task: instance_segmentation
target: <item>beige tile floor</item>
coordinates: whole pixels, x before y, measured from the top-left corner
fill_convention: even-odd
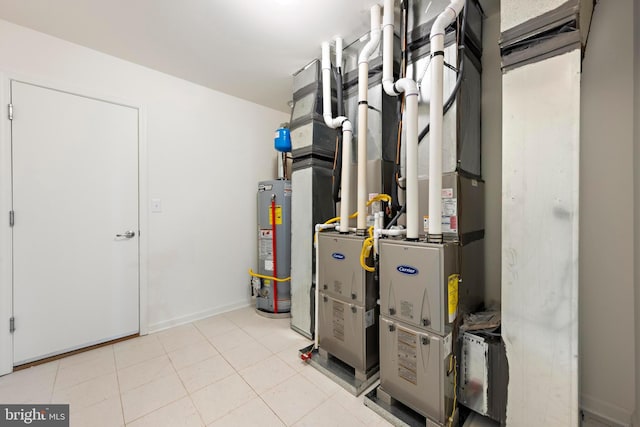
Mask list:
[[[257,315],[251,307],[238,310],[163,331],[72,356],[0,377],[0,403],[70,403],[72,427],[163,426],[173,427],[186,426],[388,426],[387,422],[363,405],[362,398],[354,397],[299,359],[297,351],[310,342],[291,330],[288,319],[267,319]]]

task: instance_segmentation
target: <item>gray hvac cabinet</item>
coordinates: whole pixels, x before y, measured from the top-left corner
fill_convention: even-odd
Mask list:
[[[373,276],[364,270],[359,263],[359,259],[363,243],[363,238],[353,235],[342,235],[330,232],[323,232],[318,235],[319,245],[319,256],[322,261],[319,266],[319,273],[320,291],[334,298],[369,308],[375,306],[378,295]]]
[[[390,403],[392,399],[396,399],[428,418],[443,425],[452,411],[453,401],[453,371],[448,372],[451,349],[451,336],[443,337],[407,325],[393,320],[381,315],[380,324],[380,386],[377,397]]]
[[[314,291],[314,278],[315,252],[313,240],[315,224],[324,222],[335,215],[333,204],[325,202],[331,198],[332,162],[309,158],[300,160],[294,160],[292,176],[292,190],[297,196],[293,198],[292,203],[291,246],[292,250],[291,267],[291,295],[292,301],[291,316],[291,328],[309,338],[313,338],[315,312]]]
[[[391,404],[395,399],[431,420],[426,424],[443,426],[453,410],[452,396],[454,369],[452,358],[452,322],[456,317],[475,309],[483,300],[483,283],[471,280],[474,273],[483,270],[475,265],[483,262],[482,257],[472,258],[464,251],[482,251],[482,239],[463,246],[457,241],[438,244],[389,239],[383,239],[379,242],[380,306],[380,385],[376,397]]]
[[[460,271],[458,259],[459,246],[455,244],[440,245],[398,240],[382,240],[380,244],[380,277],[381,313],[392,319],[439,334],[447,334],[450,327],[448,319],[448,278]]]
[[[318,251],[319,261],[318,281],[320,288],[318,337],[321,354],[333,356],[353,368],[357,379],[365,380],[378,364],[378,322],[379,308],[377,304],[378,294],[373,274],[364,270],[360,263],[360,254],[364,240],[362,236],[342,234],[335,232],[323,232],[318,234]],[[370,266],[373,262],[369,256],[366,261]]]
[[[378,353],[378,328],[379,308],[375,306],[367,310],[364,306],[335,299],[320,291],[319,306],[319,348],[354,368],[356,377],[366,378],[366,373],[378,365],[379,360]]]

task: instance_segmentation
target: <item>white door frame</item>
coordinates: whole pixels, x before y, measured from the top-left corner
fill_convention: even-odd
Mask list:
[[[9,322],[13,309],[12,268],[12,234],[9,225],[9,212],[12,206],[11,135],[11,127],[8,118],[8,105],[10,101],[10,85],[13,80],[121,105],[137,109],[138,113],[138,165],[139,197],[138,206],[140,231],[139,236],[139,330],[141,335],[148,334],[148,173],[148,158],[146,128],[146,110],[142,103],[134,102],[102,93],[92,89],[74,87],[60,82],[51,82],[39,77],[27,76],[0,70],[0,376],[13,371],[13,336],[9,332]]]

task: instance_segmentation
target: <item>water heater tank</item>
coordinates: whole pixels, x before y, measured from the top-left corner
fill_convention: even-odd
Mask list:
[[[272,278],[254,279],[254,289],[256,296],[256,308],[258,312],[278,314],[289,313],[291,308],[290,285],[291,245],[291,182],[287,180],[272,180],[259,182],[257,196],[258,254],[258,274]],[[273,280],[274,277],[281,280]]]

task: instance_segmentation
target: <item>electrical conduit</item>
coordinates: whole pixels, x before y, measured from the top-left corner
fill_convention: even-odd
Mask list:
[[[368,121],[368,85],[369,59],[373,52],[379,45],[381,29],[380,31],[380,8],[377,4],[370,8],[371,21],[370,39],[361,52],[358,59],[358,68],[359,72],[358,87],[358,128],[357,175],[357,211],[359,214],[357,220],[357,233],[364,234],[367,226],[366,204],[368,196],[367,187],[367,143]]]
[[[404,93],[405,99],[405,115],[403,119],[403,126],[406,131],[406,194],[407,216],[407,227],[406,236],[407,240],[418,240],[419,234],[418,165],[418,98],[419,92],[415,81],[407,78],[402,78],[394,83],[393,72],[394,4],[394,0],[384,0],[383,30],[383,88],[388,95],[397,96]]]

